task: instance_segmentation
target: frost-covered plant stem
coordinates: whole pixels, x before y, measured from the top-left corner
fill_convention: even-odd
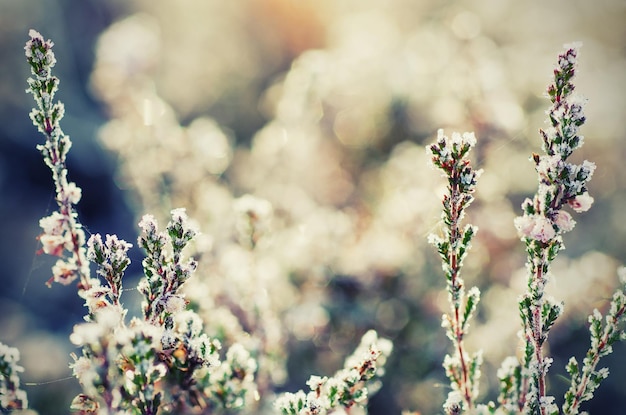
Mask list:
[[[307,383],[311,391],[307,393],[301,390],[295,393],[283,393],[275,400],[275,407],[283,415],[323,415],[343,411],[348,415],[354,406],[366,406],[369,396],[380,388],[378,380],[384,373],[384,366],[392,348],[392,344],[389,340],[380,338],[374,330],[370,330],[362,338],[360,344],[352,355],[346,359],[343,369],[339,371],[332,377],[311,376]]]
[[[53,275],[47,283],[49,287],[54,281],[66,285],[79,278],[79,290],[86,290],[92,287],[85,247],[85,234],[78,220],[74,205],[81,199],[81,189],[74,183],[67,180],[66,157],[71,145],[69,137],[62,131],[59,123],[64,115],[64,105],[60,102],[54,102],[54,97],[59,85],[59,79],[50,73],[57,60],[52,50],[53,42],[45,39],[36,30],[29,30],[30,39],[25,46],[25,52],[33,77],[27,79],[29,87],[28,92],[33,94],[37,106],[30,112],[30,117],[37,128],[46,138],[46,143],[36,146],[42,154],[45,162],[51,170],[56,192],[56,200],[60,210],[40,220],[40,224],[44,232],[39,238],[42,244],[41,252],[60,257],[53,269]]]
[[[481,172],[473,169],[467,156],[476,142],[473,133],[453,133],[452,138],[445,136],[442,130],[438,130],[437,142],[428,148],[432,155],[432,163],[443,171],[443,175],[448,179],[448,193],[444,196],[442,217],[444,225],[443,237],[431,235],[429,240],[437,249],[441,257],[443,268],[447,281],[448,298],[451,306],[451,313],[443,315],[442,325],[446,328],[447,335],[453,343],[455,351],[454,357],[446,356],[444,366],[452,385],[452,391],[445,406],[450,414],[458,410],[471,409],[478,390],[479,367],[481,362],[480,353],[470,357],[465,350],[463,340],[470,320],[479,300],[480,293],[476,287],[471,288],[466,295],[463,280],[460,275],[462,264],[477,228],[472,225],[460,226],[466,208],[472,203],[477,178]],[[462,402],[458,402],[458,393],[461,394]]]
[[[519,306],[523,324],[522,337],[526,344],[523,366],[525,375],[530,381],[529,389],[520,394],[520,406],[530,413],[545,415],[558,414],[558,409],[553,402],[554,398],[547,396],[545,378],[552,360],[543,356],[543,347],[551,327],[562,313],[563,305],[544,294],[550,271],[550,265],[560,250],[564,249],[561,234],[573,230],[575,223],[570,214],[562,209],[568,204],[576,213],[588,210],[594,200],[587,194],[587,184],[596,168],[593,163],[585,161],[579,166],[566,161],[574,150],[582,146],[584,138],[578,134],[579,127],[585,122],[583,110],[584,100],[572,95],[575,87],[571,82],[575,74],[578,45],[567,45],[565,51],[559,55],[557,66],[554,70],[554,83],[548,86],[547,93],[552,105],[548,112],[548,128],[540,131],[543,141],[544,155],[533,154],[532,159],[538,174],[539,186],[533,199],[526,199],[522,205],[524,215],[515,219],[515,224],[522,239],[526,243],[528,276],[527,292],[520,298]]]
[[[609,372],[607,368],[596,370],[599,360],[612,352],[612,346],[617,340],[626,340],[626,333],[619,327],[625,318],[626,306],[626,267],[619,270],[622,287],[614,293],[607,316],[603,326],[601,313],[596,309],[589,317],[591,340],[591,345],[583,361],[582,372],[576,359],[572,357],[565,368],[571,377],[570,387],[565,395],[565,402],[562,409],[564,414],[569,415],[579,414],[579,406],[583,402],[591,399],[600,382],[608,376]]]

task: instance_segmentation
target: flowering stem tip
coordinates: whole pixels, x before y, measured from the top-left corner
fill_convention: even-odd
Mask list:
[[[429,242],[435,246],[440,255],[447,282],[448,299],[451,307],[450,312],[443,315],[442,325],[454,346],[454,354],[445,358],[444,367],[452,385],[452,390],[444,407],[449,414],[464,408],[471,409],[478,393],[479,367],[482,359],[480,353],[469,356],[465,350],[463,339],[480,298],[480,291],[474,286],[466,293],[463,280],[460,275],[463,261],[471,245],[471,241],[478,228],[469,224],[461,228],[461,223],[466,209],[472,202],[477,180],[482,171],[473,169],[468,158],[469,152],[477,144],[473,133],[453,133],[451,138],[443,134],[443,130],[439,130],[436,142],[428,147],[432,157],[432,163],[441,170],[448,181],[447,192],[443,199],[443,236],[429,235]]]

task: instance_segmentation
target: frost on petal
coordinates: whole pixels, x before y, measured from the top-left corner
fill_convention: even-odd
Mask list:
[[[178,295],[171,295],[166,297],[165,302],[165,310],[171,314],[175,314],[184,310],[185,310],[187,304],[186,300],[182,297]]]
[[[517,230],[520,237],[525,238],[531,238],[531,233],[533,229],[535,224],[533,219],[534,215],[523,215],[525,216],[516,217],[514,220],[514,225]]]
[[[533,229],[532,234],[533,239],[539,240],[545,243],[551,240],[556,236],[556,232],[553,227],[551,222],[547,218],[537,215],[535,225]]]
[[[56,235],[44,234],[39,237],[39,239],[42,245],[42,249],[44,253],[55,256],[62,256],[65,248],[66,238],[62,235]]]
[[[463,141],[468,144],[469,144],[470,147],[474,147],[475,146],[477,142],[476,140],[475,133],[473,132],[467,132],[463,133]]]
[[[74,281],[78,276],[78,269],[75,263],[68,262],[62,259],[59,259],[52,268],[53,277],[54,281],[62,284],[63,285],[68,285]]]
[[[145,214],[142,218],[138,225],[142,230],[144,232],[147,234],[152,234],[156,232],[157,226],[157,222],[154,216],[150,214]]]
[[[588,210],[594,202],[594,198],[592,197],[586,192],[568,201],[569,205],[577,212],[584,212]]]
[[[68,201],[72,204],[76,204],[80,201],[82,194],[82,189],[75,184],[74,182],[70,182],[65,189],[65,193]]]
[[[572,218],[572,217],[567,211],[560,210],[554,214],[553,218],[554,224],[558,227],[561,232],[567,232],[571,231],[574,227],[576,223]]]
[[[62,233],[66,218],[57,211],[55,211],[49,216],[41,218],[39,222],[40,227],[42,228],[45,234],[52,235],[58,235]]]
[[[176,208],[172,210],[171,209],[171,213],[172,221],[176,223],[183,223],[187,221],[188,219],[187,213],[185,208]]]
[[[556,237],[556,232],[553,227],[552,222],[545,217],[538,215],[525,215],[515,219],[514,222],[520,236],[526,238],[538,240],[545,243]]]

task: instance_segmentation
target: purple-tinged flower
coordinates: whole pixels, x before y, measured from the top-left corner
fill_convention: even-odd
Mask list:
[[[576,223],[572,217],[569,213],[563,210],[558,210],[553,216],[553,221],[555,225],[559,228],[560,232],[567,232],[571,231],[574,227]]]
[[[40,79],[43,80],[50,76],[50,70],[56,63],[56,59],[54,53],[51,51],[54,44],[50,39],[46,41],[40,33],[32,29],[29,32],[30,39],[25,46],[25,54],[34,74]]]
[[[60,283],[63,285],[69,285],[75,280],[78,273],[78,268],[75,263],[61,259],[59,259],[52,268],[53,278],[52,276],[54,282]]]
[[[514,224],[520,236],[523,238],[534,239],[546,243],[556,236],[556,232],[553,227],[551,221],[546,217],[539,215],[525,215],[514,219]]]
[[[66,242],[66,238],[62,235],[57,235],[43,234],[38,237],[42,245],[42,251],[48,255],[59,256],[59,257],[63,256],[64,251]]]
[[[568,204],[577,212],[584,212],[589,210],[595,199],[586,192],[568,201]]]

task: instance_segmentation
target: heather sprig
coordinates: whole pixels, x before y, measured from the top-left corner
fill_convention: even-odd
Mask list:
[[[171,210],[171,219],[166,228],[166,232],[158,232],[157,227],[157,220],[151,215],[144,215],[139,224],[142,232],[138,239],[138,243],[146,251],[147,257],[142,261],[145,277],[137,288],[144,296],[143,308],[144,318],[154,324],[164,325],[165,329],[172,329],[173,325],[172,315],[185,308],[186,302],[179,290],[184,283],[196,269],[198,263],[193,259],[184,260],[182,251],[188,243],[197,234],[197,230],[191,225],[183,208]]]
[[[144,215],[139,225],[142,231],[138,239],[139,243],[145,250],[147,255],[143,262],[145,276],[139,283],[138,289],[144,296],[142,307],[145,321],[161,330],[159,358],[166,364],[168,371],[166,378],[168,398],[166,408],[177,413],[184,413],[192,407],[238,409],[249,403],[249,397],[256,394],[255,375],[257,363],[241,345],[235,343],[226,351],[224,360],[220,360],[221,343],[203,332],[203,322],[195,311],[187,309],[187,303],[180,289],[197,267],[197,262],[192,258],[186,259],[182,251],[198,233],[182,208],[171,210],[171,219],[163,232],[159,232],[157,220],[152,215]]]
[[[122,280],[124,272],[130,263],[127,253],[132,245],[114,235],[106,235],[104,242],[100,234],[93,234],[87,242],[87,258],[98,266],[96,273],[106,281],[109,286],[102,286],[99,280],[94,280],[91,287],[81,293],[89,310],[90,316],[93,316],[96,310],[109,306],[114,306],[122,310],[120,299],[122,292]]]
[[[66,158],[71,145],[70,137],[61,130],[60,121],[64,115],[64,106],[60,101],[53,102],[60,80],[51,73],[56,61],[52,48],[54,44],[51,40],[44,40],[41,34],[34,30],[29,31],[30,40],[26,43],[25,52],[33,77],[28,78],[29,93],[33,94],[36,106],[29,115],[37,129],[45,136],[46,142],[37,146],[47,164],[51,170],[56,192],[56,200],[59,210],[40,220],[40,225],[44,232],[38,237],[42,245],[41,252],[60,257],[52,269],[54,275],[46,282],[49,287],[54,281],[67,285],[79,278],[79,291],[89,289],[93,282],[89,274],[89,268],[85,246],[85,234],[79,221],[74,206],[81,198],[81,189],[73,182],[67,180]]]
[[[443,236],[429,235],[429,242],[435,246],[440,255],[447,283],[448,298],[451,308],[450,312],[443,315],[442,324],[454,347],[454,355],[446,355],[443,365],[453,388],[444,407],[449,414],[458,413],[464,409],[471,409],[477,396],[482,357],[480,352],[470,356],[465,349],[463,341],[472,317],[480,298],[480,291],[475,286],[466,292],[464,282],[460,275],[464,259],[471,245],[472,240],[478,228],[469,224],[461,228],[461,222],[465,214],[465,209],[472,203],[477,179],[483,171],[475,170],[471,165],[468,157],[470,150],[477,144],[473,133],[453,133],[451,138],[447,136],[439,129],[436,142],[428,147],[433,165],[439,168],[448,181],[447,192],[444,196],[442,217],[443,223]]]
[[[580,404],[593,398],[593,394],[600,384],[609,374],[608,368],[596,369],[600,359],[612,353],[612,346],[617,341],[626,340],[626,333],[624,329],[626,306],[626,268],[620,268],[619,272],[621,287],[613,295],[608,312],[604,318],[604,324],[602,315],[596,308],[588,318],[591,340],[591,344],[583,360],[582,369],[576,359],[572,357],[565,368],[571,377],[570,386],[565,395],[565,402],[562,409],[565,415],[574,415],[579,413]]]
[[[545,378],[553,359],[543,356],[543,348],[550,329],[563,311],[563,304],[544,294],[550,273],[550,265],[560,250],[564,249],[562,234],[572,230],[576,224],[570,214],[562,208],[568,205],[577,213],[588,210],[594,199],[587,193],[587,184],[595,169],[595,164],[585,161],[579,165],[567,162],[567,158],[583,144],[583,137],[579,135],[579,127],[586,121],[583,110],[584,100],[573,95],[574,87],[572,83],[575,73],[579,44],[566,46],[565,51],[559,55],[557,66],[554,70],[554,81],[546,90],[552,105],[548,111],[547,128],[540,131],[543,141],[544,155],[533,154],[532,158],[538,175],[538,190],[532,199],[527,199],[522,203],[523,216],[515,218],[515,225],[526,246],[528,275],[527,290],[518,303],[523,326],[521,336],[526,345],[522,365],[522,374],[526,379],[522,382],[525,389],[520,393],[519,407],[531,413],[545,415],[558,413],[558,408],[554,403],[554,398],[547,395]]]
[[[310,392],[298,391],[294,393],[285,393],[279,396],[275,402],[275,407],[284,415],[322,415],[341,408],[348,410],[355,405],[362,406],[367,404],[368,394],[377,391],[380,386],[378,380],[384,373],[384,365],[392,349],[392,343],[386,339],[378,338],[376,331],[370,330],[362,338],[360,344],[352,355],[347,358],[343,368],[331,377],[311,376],[307,384],[310,388]]]
[[[233,299],[234,307],[245,316],[248,324],[238,337],[223,337],[228,348],[204,332],[205,323],[180,290],[197,268],[196,260],[185,256],[184,251],[198,233],[182,208],[171,210],[171,218],[163,232],[152,215],[142,217],[138,245],[147,252],[143,264],[144,275],[137,289],[143,296],[142,317],[125,321],[127,311],[120,302],[123,275],[130,262],[128,252],[132,245],[112,235],[93,235],[87,243],[74,206],[81,198],[81,189],[67,179],[66,158],[72,142],[59,126],[65,108],[53,99],[60,81],[50,72],[56,61],[51,42],[32,30],[25,51],[33,75],[27,82],[37,104],[30,117],[47,141],[38,147],[53,174],[59,210],[40,220],[42,252],[59,257],[50,280],[68,284],[79,278],[78,290],[89,310],[86,322],[76,325],[69,340],[82,350],[70,366],[84,390],[74,400],[70,409],[79,414],[135,415],[232,413],[238,409],[251,412],[261,408],[259,394],[272,396],[270,372],[275,366],[265,364],[272,356],[272,345],[281,341],[282,336],[263,330],[278,321],[269,299],[254,294],[268,287],[247,282],[260,280],[261,267],[251,266],[265,259],[272,208],[269,202],[247,195],[235,201],[237,239],[246,255],[236,256],[232,270],[250,270],[244,283],[252,295]],[[446,413],[554,415],[560,412],[554,398],[546,393],[546,375],[553,360],[542,353],[549,331],[563,311],[563,304],[544,294],[551,264],[563,246],[562,235],[576,226],[567,206],[575,212],[584,212],[594,203],[586,187],[596,167],[592,162],[573,164],[566,160],[584,141],[578,130],[585,123],[584,100],[573,95],[578,48],[574,44],[559,56],[553,82],[546,91],[552,105],[548,112],[548,126],[540,131],[545,154],[532,156],[540,185],[534,197],[523,202],[523,215],[514,221],[528,253],[528,291],[519,299],[523,345],[520,358],[506,358],[497,374],[501,391],[496,403],[477,404],[482,358],[481,353],[469,354],[463,343],[481,295],[476,286],[467,290],[460,271],[478,228],[462,224],[482,170],[474,170],[468,158],[477,141],[472,133],[446,135],[440,129],[435,143],[428,147],[433,165],[442,171],[448,185],[443,205],[441,234],[428,237],[441,257],[450,307],[441,320],[454,349],[442,362],[452,388],[443,407]],[[371,331],[364,335],[357,350],[333,376],[310,376],[307,390],[283,394],[275,401],[275,409],[285,415],[347,413],[365,406],[371,393],[377,391],[392,344]],[[614,342],[626,339],[622,326],[626,309],[626,271],[621,271],[623,287],[615,293],[605,317],[597,310],[589,317],[591,344],[582,364],[572,357],[566,368],[571,380],[561,412],[578,415],[581,403],[589,400],[609,371],[605,368],[598,369],[599,359],[611,353]],[[26,396],[20,389],[17,351],[0,343],[0,408],[4,414],[27,406]],[[219,320],[224,317],[210,308],[222,299],[212,293],[201,315]],[[88,259],[97,264],[97,274],[107,285],[89,275]]]
[[[16,348],[10,347],[0,342],[0,412],[3,414],[8,414],[15,411],[28,408],[28,401],[26,393],[20,386],[20,382],[19,373],[24,371],[23,367],[18,364],[20,357],[20,351]]]
[[[67,284],[80,277],[78,291],[89,310],[86,322],[75,326],[69,340],[83,351],[79,357],[73,354],[74,362],[70,365],[83,390],[71,403],[72,411],[82,414],[103,414],[154,415],[163,411],[182,413],[210,407],[239,408],[245,405],[247,396],[256,393],[254,382],[256,362],[242,346],[235,344],[228,349],[225,362],[220,362],[221,344],[204,333],[202,320],[193,310],[187,310],[187,303],[180,289],[197,267],[197,261],[184,257],[183,250],[198,233],[183,209],[174,209],[164,232],[160,232],[153,216],[145,215],[139,224],[142,232],[137,242],[148,254],[143,262],[145,274],[137,289],[144,295],[143,319],[133,318],[128,325],[124,321],[127,311],[120,302],[123,275],[130,262],[128,251],[132,245],[112,235],[92,235],[87,243],[73,206],[80,200],[81,190],[73,183],[68,183],[65,160],[72,143],[57,125],[63,114],[62,103],[51,104],[60,80],[50,74],[56,60],[51,49],[53,44],[31,29],[26,54],[34,76],[28,82],[38,106],[31,114],[32,121],[46,137],[46,144],[38,146],[53,174],[59,211],[39,221],[45,232],[40,237],[43,252],[62,257],[53,268],[53,280]],[[7,385],[16,393],[3,395],[9,409],[26,406],[26,399],[18,389],[19,382],[14,373],[22,369],[15,365],[7,365]],[[97,273],[107,284],[89,276],[88,259],[97,264]],[[12,349],[7,349],[6,362],[13,362],[16,356]]]

